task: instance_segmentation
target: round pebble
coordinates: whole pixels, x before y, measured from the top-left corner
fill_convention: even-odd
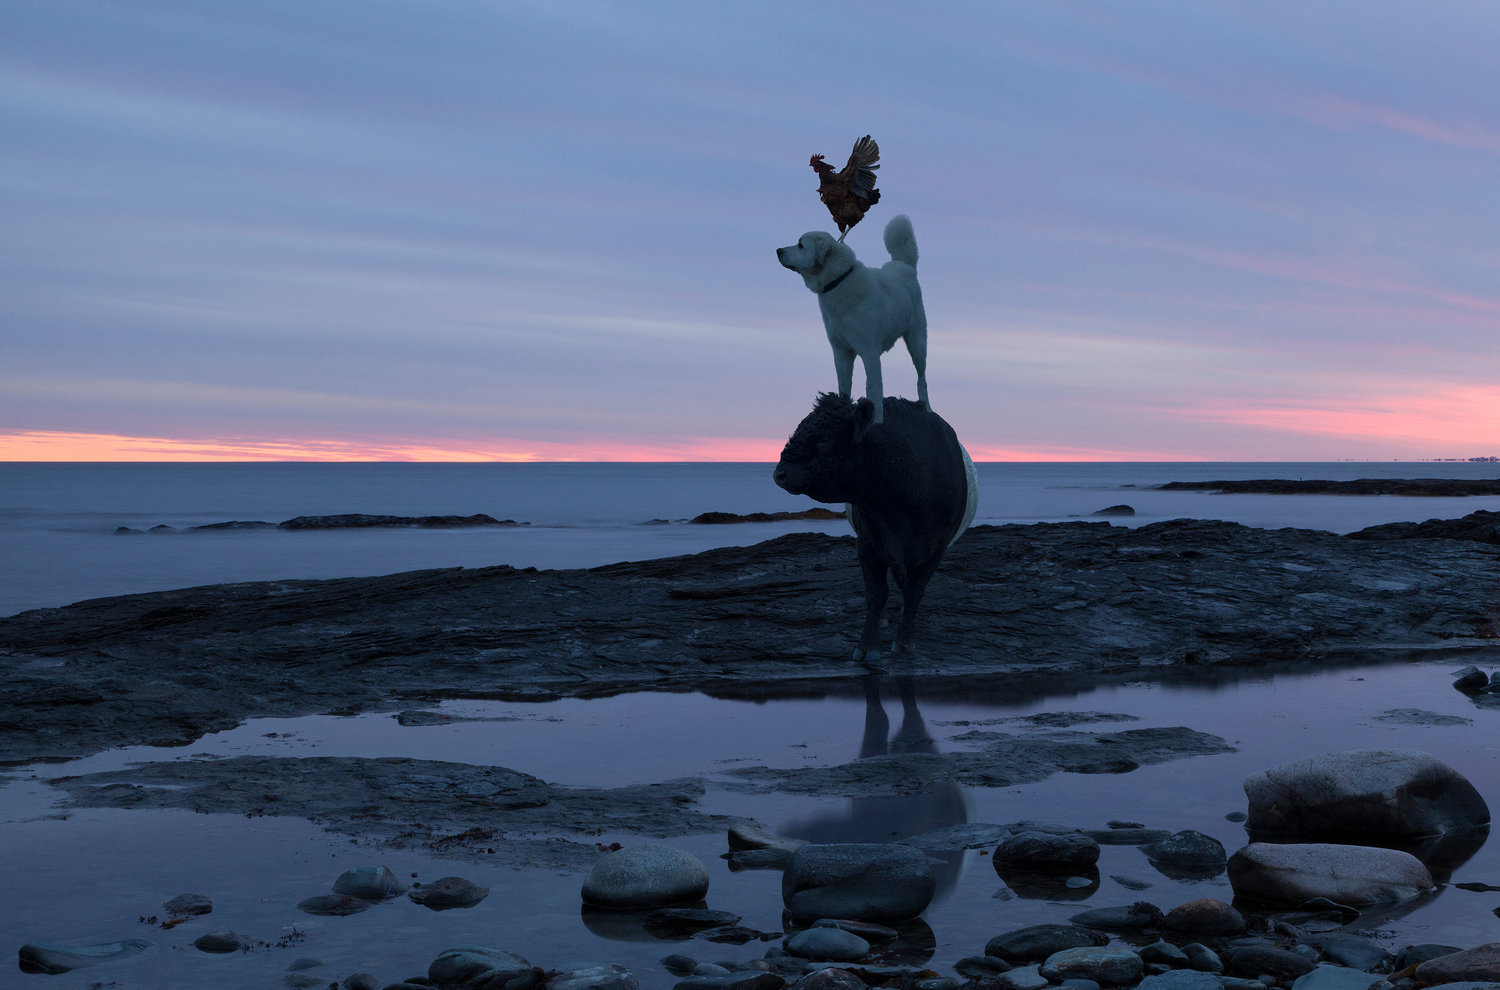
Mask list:
[[[637,908],[663,906],[702,899],[708,891],[709,879],[705,866],[690,853],[662,843],[643,843],[606,854],[592,868],[582,888],[582,898],[586,903],[609,908]]]

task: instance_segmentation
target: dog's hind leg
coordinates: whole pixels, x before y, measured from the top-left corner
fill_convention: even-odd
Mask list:
[[[920,335],[916,334],[906,334],[905,339],[907,348],[917,373],[917,386],[919,399],[927,411],[931,412],[932,407],[929,400],[925,375],[926,351],[926,341],[925,333]]]

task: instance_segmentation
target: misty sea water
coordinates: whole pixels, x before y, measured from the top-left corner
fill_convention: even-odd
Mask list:
[[[789,522],[708,526],[687,523],[702,512],[754,513],[805,509],[817,503],[782,491],[771,482],[771,465],[755,463],[550,463],[494,464],[359,463],[100,464],[96,463],[0,463],[0,616],[92,598],[226,582],[377,575],[421,568],[498,565],[572,568],[693,553],[719,546],[749,545],[795,530],[848,534],[846,523]],[[1179,517],[1225,519],[1259,527],[1303,527],[1345,532],[1379,523],[1463,515],[1476,509],[1500,509],[1500,497],[1458,498],[1232,495],[1154,490],[1169,481],[1275,478],[1331,479],[1432,477],[1485,478],[1500,475],[1500,465],[1468,462],[994,463],[977,464],[981,490],[976,525],[1081,519],[1112,505],[1129,504],[1137,514],[1108,520],[1128,527]],[[188,531],[193,527],[235,520],[277,522],[298,516],[346,513],[418,516],[486,514],[526,526],[448,530],[416,529]],[[118,528],[147,531],[164,525],[173,531],[117,536]]]

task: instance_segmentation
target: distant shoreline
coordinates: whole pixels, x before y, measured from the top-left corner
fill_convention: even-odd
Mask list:
[[[1458,497],[1500,495],[1500,478],[1492,479],[1360,479],[1347,481],[1267,479],[1170,482],[1156,486],[1158,491],[1209,491],[1227,494],[1290,494],[1383,495],[1433,497]]]

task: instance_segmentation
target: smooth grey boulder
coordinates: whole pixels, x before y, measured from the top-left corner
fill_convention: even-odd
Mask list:
[[[861,959],[870,954],[871,948],[869,942],[855,934],[835,927],[814,927],[789,934],[782,942],[787,953],[801,958],[826,961],[849,962]]]
[[[1038,965],[1016,967],[991,979],[993,984],[1003,990],[1043,990],[1050,985],[1048,979],[1040,974]]]
[[[544,974],[532,967],[526,959],[514,953],[479,946],[460,946],[443,951],[429,966],[428,979],[443,988],[505,988],[509,990],[526,990],[544,984]]]
[[[1249,830],[1307,836],[1377,836],[1384,840],[1418,838],[1489,823],[1491,814],[1484,800],[1466,778],[1433,756],[1415,751],[1390,749],[1345,751],[1290,762],[1250,775],[1243,784],[1249,804]]]
[[[794,921],[802,925],[824,918],[847,918],[864,921],[897,922],[917,917],[928,906],[935,890],[935,878],[929,860],[919,849],[899,844],[850,843],[806,845],[795,851],[782,879],[783,902]]]
[[[606,854],[595,863],[582,888],[582,898],[587,903],[606,908],[633,909],[664,906],[700,900],[707,894],[710,878],[702,862],[690,853],[662,843],[643,843]]]
[[[1372,939],[1348,933],[1330,932],[1306,934],[1299,941],[1317,948],[1324,959],[1336,965],[1366,972],[1390,972],[1393,956]]]
[[[218,930],[201,935],[192,942],[193,946],[203,952],[214,954],[226,954],[244,951],[249,945],[248,939],[236,932],[229,930]]]
[[[1116,986],[1135,984],[1141,980],[1144,970],[1144,965],[1139,955],[1130,949],[1114,946],[1095,947],[1091,946],[1063,950],[1048,957],[1039,967],[1039,974],[1051,981],[1059,983],[1072,979],[1092,980],[1102,985]]]
[[[1177,832],[1168,837],[1140,847],[1150,861],[1162,874],[1175,879],[1209,879],[1223,872],[1227,859],[1225,847],[1215,838],[1199,831],[1190,829]]]
[[[1321,843],[1278,844],[1253,842],[1235,853],[1228,862],[1228,875],[1236,896],[1278,905],[1296,906],[1317,897],[1356,907],[1400,902],[1434,887],[1431,875],[1423,864],[1408,853],[1385,848]]]
[[[1292,990],[1369,990],[1377,984],[1386,982],[1383,976],[1347,967],[1334,965],[1320,965],[1297,978],[1292,985]]]
[[[362,899],[378,901],[393,897],[405,890],[405,886],[390,869],[384,866],[358,867],[345,871],[335,881],[332,887],[333,893]]]
[[[1500,982],[1500,942],[1493,942],[1460,951],[1440,956],[1419,964],[1415,971],[1416,979],[1423,984],[1432,985],[1471,981]]]

